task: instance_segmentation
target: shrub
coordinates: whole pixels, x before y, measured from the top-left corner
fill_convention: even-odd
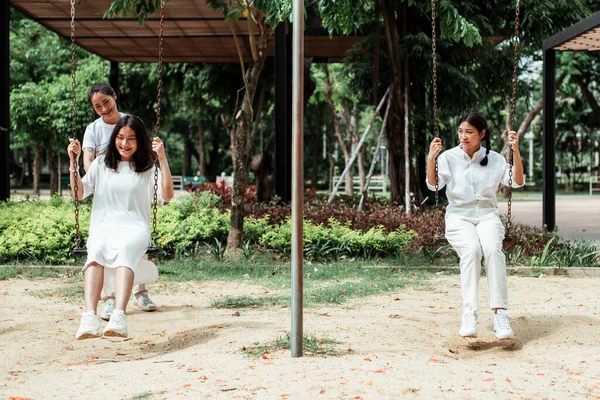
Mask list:
[[[401,253],[405,250],[406,246],[416,235],[413,231],[406,231],[403,227],[387,234],[382,227],[374,227],[365,232],[351,229],[349,224],[342,224],[330,217],[329,228],[321,224],[316,225],[309,221],[304,221],[304,237],[303,244],[305,257],[313,259],[335,259],[345,256],[367,258]],[[260,240],[261,246],[289,255],[291,251],[292,240],[291,236],[292,230],[290,219],[263,234]]]

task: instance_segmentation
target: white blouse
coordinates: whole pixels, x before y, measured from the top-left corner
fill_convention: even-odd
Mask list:
[[[509,186],[509,172],[510,166],[502,155],[491,150],[488,156],[488,163],[486,167],[479,164],[485,156],[486,149],[482,147],[471,157],[458,146],[441,153],[438,158],[438,172],[439,190],[447,185],[446,193],[449,203],[448,209],[488,202],[493,207],[497,207],[496,193],[500,183]],[[435,187],[427,180],[427,185],[430,190],[435,191]],[[517,188],[523,186],[517,184],[513,178],[512,187]]]

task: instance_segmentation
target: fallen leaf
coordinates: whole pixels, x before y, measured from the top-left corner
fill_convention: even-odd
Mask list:
[[[372,386],[373,384],[373,382],[372,381],[368,381],[364,384],[367,386]]]
[[[91,356],[90,357],[90,361],[97,360],[98,358],[99,357],[93,355]]]
[[[269,355],[266,353],[262,355],[262,358],[266,360],[270,359]]]
[[[483,380],[486,382],[492,382],[496,379],[492,378],[488,378]]]
[[[377,369],[379,370],[375,370],[372,372],[379,373],[383,373],[381,374],[385,373],[385,370],[383,369]]]
[[[372,361],[371,358],[367,357],[362,360],[366,361],[370,361],[368,362]]]
[[[349,307],[348,310],[351,311],[355,310],[355,308],[353,307]]]
[[[185,384],[184,383],[183,388],[187,388],[191,387],[191,384],[187,383],[189,384]]]
[[[71,321],[75,319],[73,317],[69,317],[71,318],[69,318],[67,319]]]
[[[188,367],[187,372],[198,372],[198,369],[196,368],[189,368]]]

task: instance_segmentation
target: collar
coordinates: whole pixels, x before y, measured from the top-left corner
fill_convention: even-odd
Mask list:
[[[467,153],[462,150],[461,145],[457,145],[457,149],[462,155],[464,159],[470,162],[477,163],[475,162],[479,163],[485,157],[486,153],[486,148],[480,145],[480,149],[474,153],[473,157],[471,159]]]

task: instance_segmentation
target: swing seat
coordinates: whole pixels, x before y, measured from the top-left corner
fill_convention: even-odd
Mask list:
[[[448,242],[445,236],[443,235],[435,235],[435,241],[439,243],[447,244]]]
[[[74,256],[87,256],[87,249],[77,247],[73,249],[71,253]]]
[[[159,248],[161,247],[151,246],[146,250],[146,255],[152,255],[161,254],[162,252],[163,251]]]

